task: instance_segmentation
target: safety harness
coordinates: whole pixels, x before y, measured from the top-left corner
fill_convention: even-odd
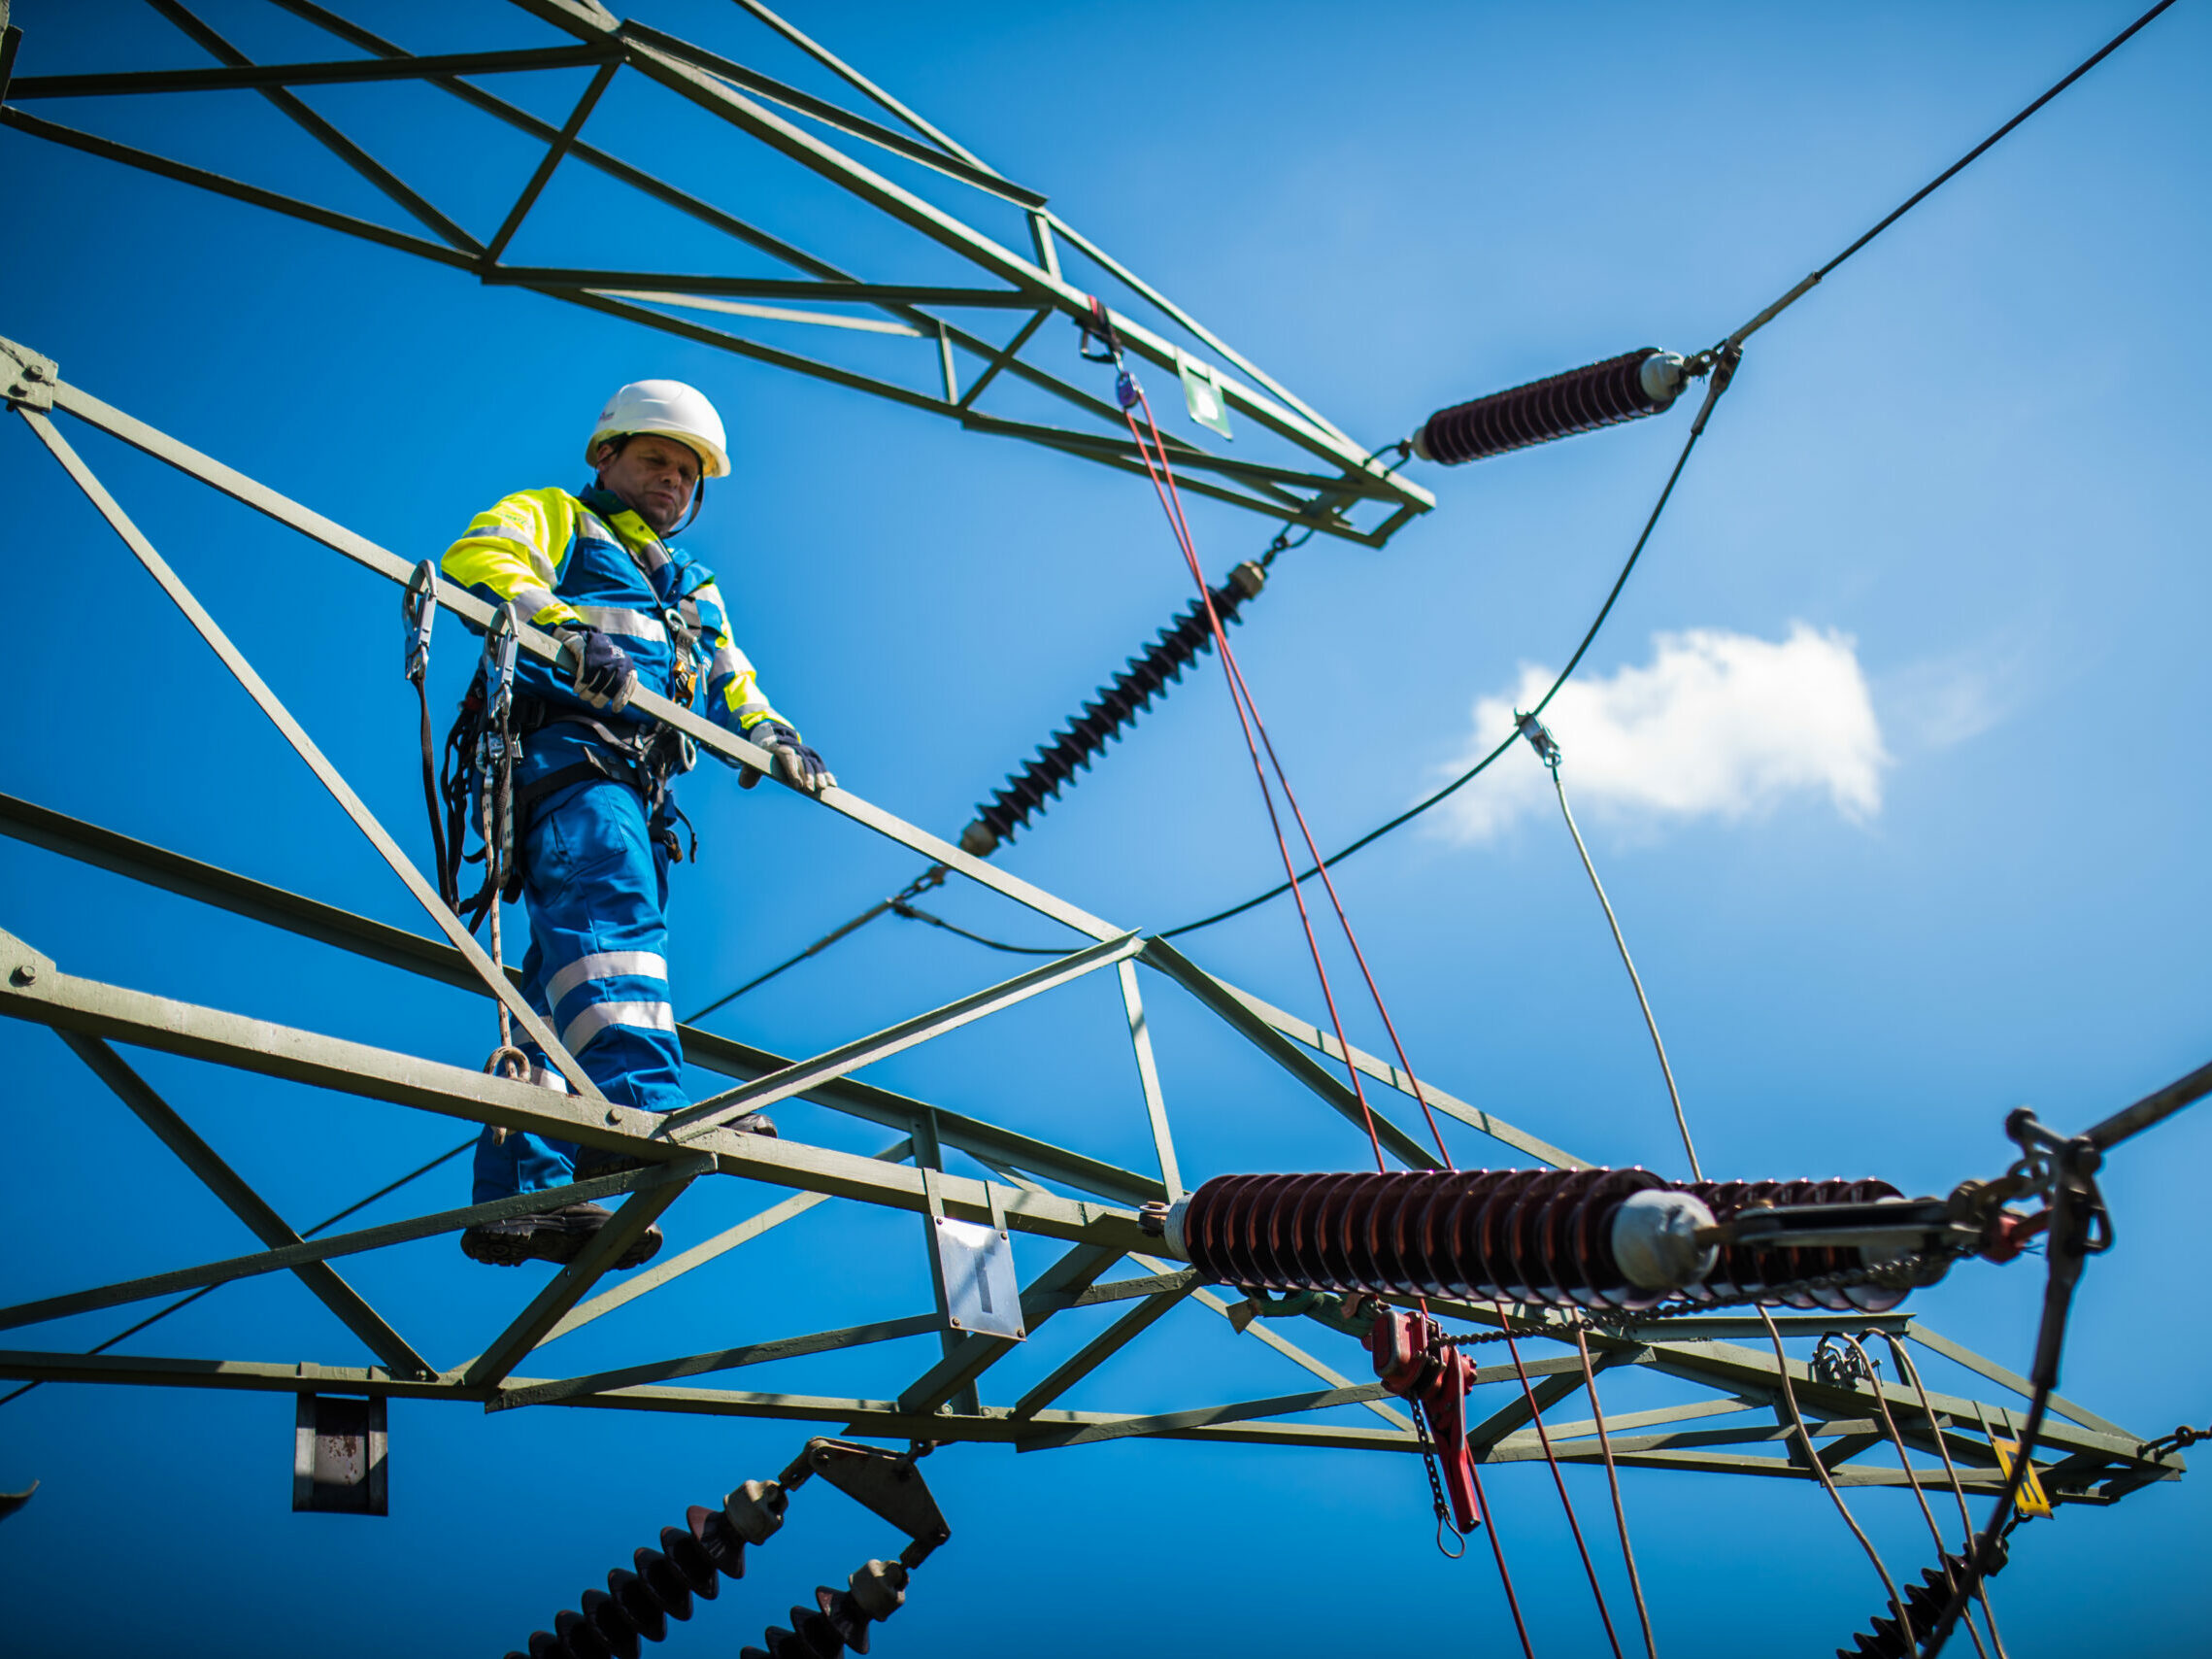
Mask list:
[[[500,904],[519,897],[524,877],[523,834],[536,804],[572,785],[604,780],[635,790],[647,809],[649,833],[674,863],[687,857],[673,825],[684,824],[692,861],[698,856],[695,830],[673,798],[670,780],[695,765],[696,750],[687,734],[659,724],[611,723],[516,692],[519,640],[512,605],[499,606],[486,637],[480,662],[446,736],[442,764],[434,754],[426,684],[431,627],[436,613],[437,564],[425,559],[416,569],[403,597],[404,673],[418,693],[423,784],[441,897],[472,932],[489,920],[488,948],[494,965],[503,965]],[[695,601],[686,596],[658,607],[673,648],[670,694],[687,706],[698,685],[701,626]],[[562,727],[574,728],[589,740],[577,746],[577,760],[519,786],[516,780],[527,737]],[[486,1071],[521,1081],[531,1075],[530,1058],[516,1045],[510,1015],[501,1005],[499,1044],[485,1065]],[[461,897],[462,864],[483,864],[483,879],[471,896]],[[621,538],[598,525],[609,540],[628,550],[651,584],[653,566]]]

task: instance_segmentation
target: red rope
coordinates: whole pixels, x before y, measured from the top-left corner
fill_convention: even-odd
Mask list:
[[[1470,1469],[1476,1499],[1487,1520],[1484,1530],[1488,1533],[1500,1580],[1525,1659],[1533,1659],[1533,1650],[1512,1579],[1504,1557],[1496,1520],[1496,1511],[1485,1494],[1479,1473],[1479,1463],[1470,1461]]]
[[[1150,448],[1129,405],[1123,405],[1124,417],[1201,597],[1217,650],[1222,659],[1239,721],[1288,877],[1296,874],[1266,775],[1271,766],[1311,858],[1320,864],[1318,847],[1221,623],[1199,562],[1167,453],[1147,396],[1131,378],[1130,385],[1151,434]],[[1390,1038],[1400,1069],[1419,1102],[1446,1169],[1456,1167],[1333,883],[1324,865],[1321,874],[1333,910]],[[1309,913],[1293,881],[1292,890],[1326,1005],[1380,1170],[1384,1167],[1379,1135],[1345,1032]]]
[[[1226,639],[1180,510],[1171,473],[1163,483],[1166,457],[1162,446],[1157,468],[1131,411],[1124,405],[1124,417],[1187,562],[1198,586],[1217,649],[1228,661]],[[1297,897],[1297,910],[1330,1020],[1347,1066],[1350,1083],[1359,1105],[1378,1171],[1386,1168],[1373,1114],[1351,1051],[1309,912],[1300,894]],[[1257,713],[1250,711],[1238,678],[1228,679],[1233,703],[1287,875],[1296,873],[1253,729]],[[1157,440],[1157,429],[1147,404],[1146,417]]]
[[[1565,1484],[1525,1369],[1523,1364],[1502,1302],[1494,1302],[1513,1365],[1522,1385],[1539,1441],[1557,1486],[1565,1515],[1588,1577],[1615,1659],[1623,1659],[1623,1653],[1591,1555]]]

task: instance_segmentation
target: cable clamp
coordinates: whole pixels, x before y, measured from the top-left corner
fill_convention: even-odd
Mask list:
[[[1560,748],[1547,728],[1539,721],[1534,713],[1524,714],[1516,711],[1516,729],[1535,751],[1545,765],[1556,772],[1563,757]]]

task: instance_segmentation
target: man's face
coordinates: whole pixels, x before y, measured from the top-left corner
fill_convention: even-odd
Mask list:
[[[595,458],[601,486],[615,493],[658,533],[665,535],[678,524],[689,503],[701,468],[697,455],[686,444],[654,434],[641,434],[619,447],[612,441],[602,447]]]

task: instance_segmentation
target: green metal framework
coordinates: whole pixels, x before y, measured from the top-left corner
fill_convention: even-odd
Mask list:
[[[1240,426],[1264,435],[1283,462],[1236,457],[1178,437],[1167,445],[1188,491],[1333,536],[1377,546],[1435,500],[1053,212],[1044,195],[1004,176],[755,0],[742,7],[897,123],[890,126],[644,24],[617,19],[591,0],[512,0],[516,7],[577,44],[419,56],[309,0],[272,1],[368,57],[258,65],[177,0],[148,1],[219,64],[218,68],[0,78],[0,124],[458,270],[486,285],[522,288],[705,345],[1124,471],[1144,471],[1115,403],[1059,373],[1073,358],[1067,332],[1039,345],[1044,322],[1089,317],[1091,294],[1062,272],[1063,251],[1089,268],[1129,356],[1175,372],[1187,364],[1213,383]],[[623,69],[857,200],[905,232],[901,254],[932,270],[949,254],[976,271],[974,286],[864,278],[585,140],[584,126]],[[18,107],[28,101],[253,89],[394,204],[418,229],[397,229],[52,121]],[[291,88],[403,82],[431,85],[546,147],[502,221],[480,240],[309,105]],[[510,265],[502,256],[561,165],[583,165],[721,234],[740,265],[765,257],[798,277]],[[480,85],[489,78],[584,69],[594,71],[563,122],[548,121]],[[866,368],[846,367],[730,330],[802,324],[878,343]],[[983,396],[1016,382],[1048,395],[1073,422],[1064,425],[987,412]],[[916,175],[911,188],[857,158],[859,147]],[[1025,252],[979,226],[1001,220]],[[922,190],[950,188],[954,207],[941,206]]]
[[[802,797],[1064,927],[1082,942],[1040,967],[798,1061],[686,1027],[686,1057],[733,1080],[731,1089],[672,1121],[610,1105],[521,1002],[513,974],[500,971],[70,444],[55,419],[65,415],[122,440],[401,587],[411,562],[70,385],[36,352],[0,340],[6,402],[75,482],[422,905],[444,939],[423,936],[15,798],[0,796],[0,833],[517,1009],[578,1090],[565,1095],[460,1066],[71,975],[28,942],[0,931],[0,1015],[50,1027],[263,1243],[260,1252],[0,1308],[4,1330],[257,1275],[290,1271],[360,1339],[375,1366],[16,1350],[0,1352],[0,1378],[445,1399],[493,1409],[545,1405],[795,1419],[869,1436],[1052,1449],[1135,1437],[1415,1453],[1413,1425],[1374,1381],[1356,1381],[1275,1330],[1278,1309],[1218,1298],[1141,1229],[1135,1207],[1185,1190],[1136,969],[1152,968],[1272,1060],[1358,1131],[1362,1107],[1337,1070],[1347,1057],[1315,1027],[1212,975],[1162,940],[1119,928],[968,855],[844,790]],[[1078,1337],[1050,1374],[1009,1403],[984,1400],[988,1372],[1019,1343],[954,1329],[941,1297],[935,1311],[565,1376],[521,1372],[546,1346],[826,1202],[858,1203],[1018,1231],[1067,1246],[1021,1294],[1029,1338],[1064,1313]],[[153,1050],[471,1123],[503,1125],[635,1154],[650,1168],[306,1241],[138,1075],[115,1045]],[[1117,978],[1156,1170],[1137,1170],[856,1080],[869,1064],[1107,969]],[[2025,1380],[1903,1314],[1783,1316],[1776,1323],[1794,1341],[1841,1329],[1890,1333],[1996,1386],[1994,1403],[1786,1361],[1823,1468],[1839,1486],[1948,1485],[1944,1452],[1968,1492],[1996,1492],[2003,1471],[1991,1439],[2019,1434]],[[1785,1412],[1776,1356],[1737,1340],[1764,1333],[1757,1319],[1719,1313],[1586,1333],[1597,1371],[1689,1383],[1697,1399],[1609,1416],[1614,1460],[1628,1467],[1814,1478]],[[333,1266],[346,1258],[581,1198],[621,1198],[617,1217],[584,1258],[558,1272],[474,1353],[441,1365],[421,1354]],[[1056,1401],[1188,1300],[1209,1309],[1310,1374],[1305,1391],[1151,1414],[1063,1408]],[[2183,1460],[2074,1403],[2055,1400],[2041,1446],[2040,1479],[2058,1502],[2103,1504],[2183,1472]],[[1510,1310],[1515,1326],[1566,1351],[1531,1360],[1525,1395],[1511,1365],[1483,1367],[1471,1447],[1491,1464],[1543,1457],[1531,1419],[1585,1386],[1572,1325],[1532,1306]],[[699,1385],[703,1375],[933,1333],[943,1352],[921,1375],[889,1371],[880,1397],[832,1397]],[[600,1283],[620,1249],[700,1182],[722,1175],[788,1188],[781,1202],[610,1288]],[[731,1116],[793,1096],[894,1132],[874,1157],[731,1133]],[[1429,1105],[1508,1148],[1505,1161],[1583,1168],[1576,1157],[1423,1080]],[[765,754],[686,710],[642,692],[637,704],[729,761],[764,767]],[[1554,1453],[1571,1463],[1600,1459],[1595,1421],[1547,1423]],[[1436,1167],[1419,1141],[1378,1110],[1384,1144],[1406,1166]],[[1410,1099],[1411,1079],[1357,1049],[1349,1061],[1374,1082]],[[482,627],[493,613],[460,589],[439,584],[438,603]],[[1495,1327],[1497,1309],[1431,1303],[1441,1313]],[[1377,1422],[1313,1421],[1315,1412],[1361,1405]],[[525,626],[522,648],[550,660],[551,641]],[[1871,1461],[1894,1419],[1894,1465]],[[980,1179],[946,1168],[955,1152],[986,1171]]]

